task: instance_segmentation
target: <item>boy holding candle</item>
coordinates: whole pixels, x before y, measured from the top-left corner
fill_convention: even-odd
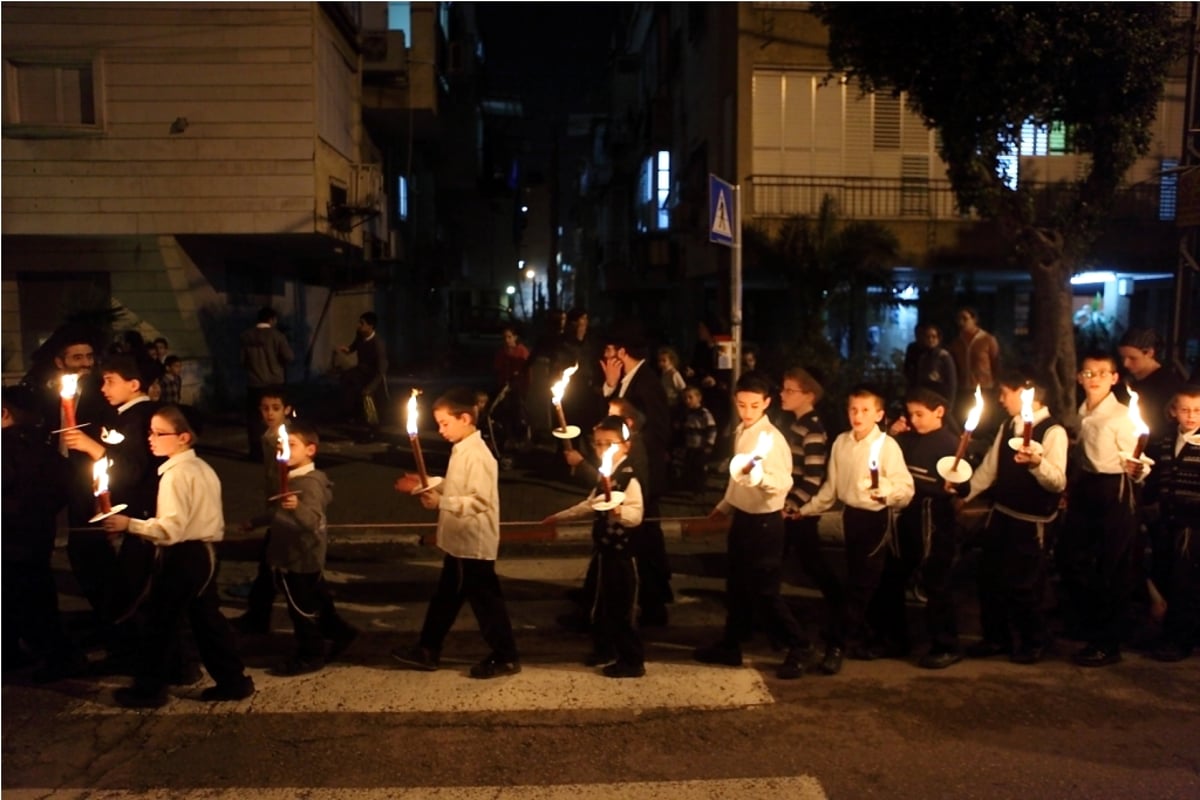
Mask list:
[[[305,421],[293,420],[287,429],[288,449],[286,492],[279,499],[272,513],[267,541],[267,560],[286,599],[296,641],[296,653],[272,671],[279,676],[295,676],[320,670],[327,662],[335,659],[357,638],[358,632],[337,613],[323,577],[327,547],[326,508],[332,500],[332,484],[324,473],[315,467],[314,460],[319,444],[318,431]],[[328,652],[324,650],[326,639],[331,641]]]
[[[872,604],[872,615],[885,637],[901,652],[908,652],[909,644],[905,594],[913,574],[925,596],[925,620],[930,642],[929,650],[917,664],[926,669],[945,669],[961,660],[950,577],[956,551],[953,495],[936,468],[940,459],[958,455],[960,438],[945,428],[946,400],[931,389],[918,387],[909,391],[906,400],[907,416],[900,417],[888,431],[895,436],[914,482],[914,500],[902,509],[897,520],[897,547],[888,551],[882,576]],[[965,445],[970,434],[965,432],[960,440]]]
[[[1066,486],[1068,434],[1044,404],[1045,388],[1024,371],[1006,370],[998,379],[1000,406],[1009,417],[1009,424],[1002,425],[985,457],[968,482],[967,503],[986,491],[991,495],[992,507],[981,535],[978,581],[982,639],[965,650],[969,657],[982,658],[1006,653],[1015,664],[1036,664],[1044,655],[1050,639],[1042,612],[1045,569],[1046,527],[1057,518],[1060,497]],[[1030,394],[1029,408],[1023,409],[1022,392]],[[1030,430],[1030,446],[1022,444],[1026,427]],[[1018,439],[1018,449],[1009,443]]]
[[[851,429],[838,436],[831,449],[826,480],[814,497],[798,509],[799,516],[810,516],[826,512],[840,499],[844,505],[842,514],[847,570],[847,593],[844,625],[848,656],[869,661],[880,655],[866,621],[866,609],[879,583],[892,527],[892,514],[910,503],[914,493],[914,484],[898,444],[878,427],[885,414],[885,402],[881,393],[871,387],[859,386],[851,390],[848,400],[848,417]]]
[[[469,670],[471,678],[484,679],[517,674],[521,668],[512,628],[495,569],[500,540],[499,523],[498,473],[496,459],[483,441],[477,428],[473,391],[455,387],[437,399],[432,409],[441,436],[453,444],[444,482],[417,495],[424,509],[438,509],[437,545],[445,554],[439,583],[429,605],[417,645],[394,650],[392,656],[406,667],[426,671],[437,670],[443,643],[464,602],[469,603],[492,653]],[[406,475],[395,482],[396,491],[410,493],[422,486],[418,476]]]
[[[593,562],[596,566],[596,592],[591,610],[594,651],[583,660],[587,666],[605,665],[602,671],[605,676],[613,678],[636,678],[645,674],[643,646],[635,626],[634,618],[638,589],[638,573],[634,539],[643,517],[643,495],[637,469],[630,458],[630,431],[624,420],[618,416],[607,416],[594,428],[593,443],[597,453],[604,459],[596,486],[584,501],[544,519],[543,524],[550,525],[562,520],[593,516]],[[615,492],[622,492],[621,502],[610,508],[595,508],[602,500],[606,506],[613,501]],[[608,475],[604,474],[605,462],[609,462]]]
[[[726,592],[727,615],[723,637],[713,645],[695,649],[694,658],[703,663],[741,666],[742,660],[741,643],[752,636],[756,611],[761,613],[772,641],[789,648],[775,675],[784,681],[803,676],[810,649],[799,625],[781,595],[784,528],[782,511],[792,484],[791,451],[782,433],[773,426],[765,414],[770,403],[771,386],[755,375],[742,376],[736,385],[735,405],[740,421],[733,435],[735,457],[725,495],[708,517],[714,521],[732,515],[727,544],[728,574]]]
[[[1135,484],[1145,479],[1149,469],[1129,458],[1137,445],[1137,435],[1127,407],[1116,399],[1112,391],[1119,379],[1115,358],[1098,352],[1085,355],[1077,377],[1086,397],[1079,410],[1081,421],[1077,463],[1072,472],[1070,499],[1064,528],[1056,552],[1063,587],[1088,643],[1071,657],[1078,666],[1103,667],[1120,661],[1121,626],[1137,589],[1136,555],[1137,507]]]

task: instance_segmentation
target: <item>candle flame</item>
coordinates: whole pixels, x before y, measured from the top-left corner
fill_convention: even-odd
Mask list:
[[[102,458],[94,461],[93,468],[93,475],[94,495],[98,496],[103,493],[109,491],[109,486],[108,469],[111,463],[110,459]]]
[[[628,442],[632,434],[628,426],[623,423],[621,431],[623,440]]]
[[[288,438],[288,433],[285,425],[281,424],[277,430],[278,442],[276,460],[286,465],[290,460],[290,444]]]
[[[69,399],[74,398],[77,393],[78,387],[78,375],[73,373],[66,373],[61,376],[61,381],[60,396],[64,399]]]
[[[561,405],[562,400],[571,377],[578,369],[578,363],[564,370],[559,381],[553,384],[550,389],[552,398],[552,402],[556,405]]]
[[[879,466],[879,456],[885,439],[887,438],[885,434],[881,434],[870,446],[868,457],[868,466],[870,470],[878,470]]]
[[[603,453],[599,470],[600,474],[607,478],[611,476],[614,466],[614,459],[619,450],[619,445],[613,442]]]
[[[409,436],[417,436],[419,432],[418,423],[418,413],[417,398],[420,392],[417,388],[412,388],[411,395],[407,403],[406,426],[407,432]]]
[[[1022,421],[1026,423],[1032,423],[1034,417],[1033,404],[1035,393],[1035,389],[1032,385],[1020,390],[1021,411],[1020,413]]]
[[[1135,433],[1140,436],[1149,434],[1149,430],[1148,425],[1144,422],[1140,413],[1139,404],[1139,393],[1127,386],[1129,396],[1128,415],[1135,428]]]
[[[121,443],[126,439],[118,430],[111,430],[106,427],[102,429],[100,440],[107,445],[116,445]]]
[[[765,458],[771,448],[772,442],[772,438],[769,432],[764,431],[759,434],[758,439],[754,448],[750,455],[752,461],[757,461]]]
[[[974,394],[975,402],[964,424],[964,429],[969,432],[975,430],[981,418],[983,410],[983,400],[981,388],[978,383]]]

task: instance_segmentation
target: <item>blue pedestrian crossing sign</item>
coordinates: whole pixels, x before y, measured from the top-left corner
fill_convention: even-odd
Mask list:
[[[731,246],[735,243],[734,221],[736,217],[735,212],[735,195],[733,185],[710,174],[709,179],[709,202],[710,242]]]

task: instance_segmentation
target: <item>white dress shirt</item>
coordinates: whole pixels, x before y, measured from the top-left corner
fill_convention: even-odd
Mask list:
[[[632,476],[625,489],[622,503],[615,508],[618,513],[618,524],[625,528],[634,528],[642,523],[644,515],[644,501],[642,489],[637,478]],[[594,515],[596,511],[591,506],[601,492],[595,487],[586,499],[553,515],[556,520],[565,520],[582,518]],[[624,458],[613,465],[613,474],[628,459]]]
[[[1125,472],[1125,462],[1120,453],[1132,454],[1138,439],[1128,413],[1128,407],[1118,401],[1110,392],[1092,410],[1088,410],[1086,402],[1080,406],[1081,428],[1079,438],[1080,451],[1083,455],[1082,468],[1088,472],[1103,474],[1121,474]],[[1148,470],[1143,470],[1140,480],[1144,478]]]
[[[771,439],[770,448],[761,462],[761,479],[749,476],[730,476],[724,496],[717,506],[717,510],[729,516],[734,509],[753,514],[763,514],[782,510],[788,493],[793,486],[791,450],[786,438],[764,415],[750,425],[739,424],[733,436],[735,454],[749,454],[755,450],[761,433],[768,433]]]
[[[633,377],[645,362],[645,359],[639,361],[626,372],[616,387],[610,387],[606,382],[602,388],[603,396],[607,398],[615,396],[619,398],[623,398]]]
[[[155,516],[147,520],[129,519],[129,532],[143,536],[159,545],[171,545],[193,540],[214,542],[224,539],[224,525],[220,481],[211,467],[197,456],[194,450],[188,449],[174,455],[157,468],[160,479]]]
[[[1066,470],[1069,441],[1067,431],[1060,425],[1053,425],[1045,431],[1041,443],[1043,452],[1041,462],[1035,467],[1030,467],[1029,471],[1041,487],[1053,493],[1061,493],[1066,487]],[[1010,425],[1002,426],[987,454],[970,479],[970,489],[965,501],[969,502],[992,485],[997,477],[1000,457],[1012,458],[1016,454],[1008,445],[1009,438],[1023,435],[1024,422],[1019,415],[1012,417]],[[1042,407],[1034,411],[1033,424],[1035,427],[1050,416],[1049,408]]]
[[[499,525],[498,469],[496,460],[477,430],[453,445],[444,481],[439,488],[440,494],[436,541],[438,547],[453,557],[496,561],[500,536]]]
[[[876,426],[862,440],[856,440],[851,430],[839,435],[833,444],[827,464],[826,480],[813,498],[798,510],[803,517],[827,512],[838,499],[846,505],[864,510],[877,511],[885,507],[902,508],[908,505],[915,493],[914,480],[908,470],[898,443]],[[871,496],[869,488],[863,488],[864,479],[869,478],[869,457],[871,446],[880,436],[885,438],[878,457],[878,469],[881,482],[885,479],[891,486],[883,504]]]

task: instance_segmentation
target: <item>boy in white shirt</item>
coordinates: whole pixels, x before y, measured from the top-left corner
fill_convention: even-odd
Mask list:
[[[470,669],[470,678],[484,679],[517,674],[521,669],[511,624],[495,569],[500,537],[497,461],[477,429],[474,391],[455,387],[434,402],[433,412],[440,434],[453,445],[444,482],[417,495],[424,509],[438,509],[436,545],[445,552],[442,572],[417,644],[393,651],[393,657],[407,667],[424,671],[437,670],[442,646],[465,600],[469,603],[492,653]],[[396,481],[395,489],[408,494],[420,486],[418,476],[406,475]]]
[[[885,654],[873,640],[865,619],[867,607],[880,581],[892,528],[892,513],[908,505],[915,493],[914,481],[907,468],[899,445],[878,427],[885,414],[884,397],[872,388],[860,386],[851,390],[848,402],[848,418],[852,429],[838,436],[831,449],[825,482],[814,497],[797,511],[802,516],[816,515],[831,509],[838,499],[844,504],[843,525],[847,569],[845,623],[847,656],[869,661]],[[869,459],[872,448],[881,437],[875,469],[877,484],[873,489]]]
[[[792,483],[792,456],[786,437],[765,417],[770,401],[770,387],[763,379],[747,374],[739,379],[735,393],[735,406],[741,421],[733,436],[735,457],[724,497],[708,517],[717,520],[732,515],[727,547],[728,569],[726,597],[727,616],[723,638],[715,644],[695,650],[693,658],[703,663],[740,666],[742,662],[741,642],[752,636],[755,611],[760,612],[773,642],[788,647],[786,658],[775,674],[782,680],[801,678],[811,654],[802,630],[781,595],[784,528],[782,511]]]

